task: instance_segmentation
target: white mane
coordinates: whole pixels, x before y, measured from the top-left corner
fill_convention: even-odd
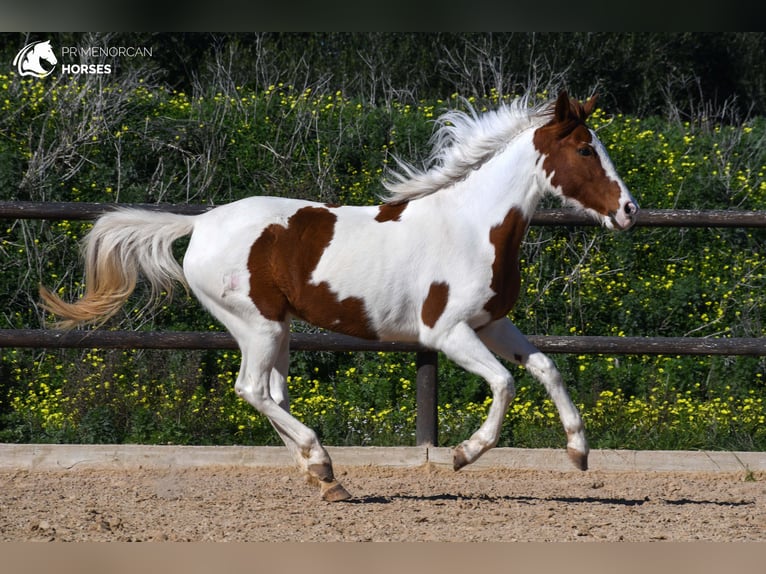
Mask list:
[[[540,123],[545,119],[544,112],[549,107],[547,103],[530,108],[526,95],[481,115],[466,101],[468,112],[450,110],[440,116],[436,122],[438,126],[431,139],[433,147],[424,169],[419,169],[399,158],[395,159],[400,172],[389,172],[389,179],[382,182],[388,193],[384,200],[389,203],[397,203],[419,198],[433,193],[462,179],[472,170],[477,168],[505,147],[513,138],[526,129]]]

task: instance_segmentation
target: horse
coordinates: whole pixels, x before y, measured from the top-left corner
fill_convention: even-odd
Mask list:
[[[32,76],[38,78],[43,78],[49,75],[58,61],[52,49],[50,41],[39,41],[28,44],[22,48],[13,60],[12,65],[16,66],[18,73],[22,76]],[[47,69],[41,64],[42,60],[50,64],[51,68]]]
[[[117,312],[135,288],[139,271],[148,279],[155,302],[163,290],[169,293],[176,281],[187,287],[236,340],[242,355],[235,393],[268,418],[301,469],[328,502],[352,497],[335,477],[331,459],[314,431],[290,415],[287,382],[291,318],[298,318],[325,329],[357,337],[385,341],[413,341],[440,352],[466,370],[482,377],[491,389],[492,401],[486,418],[473,435],[453,449],[453,468],[459,471],[497,444],[504,417],[515,393],[514,379],[500,359],[522,366],[542,383],[558,410],[567,438],[567,454],[578,469],[587,470],[588,446],[580,413],[572,402],[554,362],[534,347],[507,316],[520,294],[520,247],[535,209],[543,194],[551,194],[597,219],[607,229],[626,230],[635,223],[639,209],[594,131],[584,123],[597,104],[595,96],[582,103],[562,91],[556,99],[533,106],[526,95],[481,114],[472,109],[447,111],[437,120],[430,159],[421,169],[400,159],[382,183],[388,192],[377,206],[342,206],[278,197],[248,197],[194,216],[125,208],[102,214],[84,240],[85,294],[78,302],[67,303],[41,285],[40,294],[44,308],[63,319],[58,327],[102,323]],[[170,249],[174,240],[191,235],[181,268]]]

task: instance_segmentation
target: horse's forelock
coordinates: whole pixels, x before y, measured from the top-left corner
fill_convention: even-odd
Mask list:
[[[585,105],[574,99],[569,99],[569,104],[567,114],[562,116],[556,108],[557,104],[555,102],[542,112],[549,120],[542,128],[551,131],[556,139],[563,139],[573,132],[577,127],[586,125],[586,121],[595,106],[595,96],[587,101]]]

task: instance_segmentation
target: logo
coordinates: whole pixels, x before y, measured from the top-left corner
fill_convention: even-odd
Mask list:
[[[44,78],[51,74],[58,61],[52,49],[50,41],[40,41],[30,43],[20,50],[13,60],[13,64],[16,68],[17,72],[22,76],[32,76],[38,78]],[[47,63],[47,66],[43,66],[43,62]]]
[[[16,54],[12,64],[20,76],[29,76],[37,78],[44,78],[52,74],[56,66],[60,64],[60,74],[65,75],[107,75],[112,74],[122,59],[145,58],[153,56],[153,51],[151,47],[143,46],[102,46],[94,45],[72,46],[64,46],[60,51],[60,61],[55,54],[50,40],[29,43]]]

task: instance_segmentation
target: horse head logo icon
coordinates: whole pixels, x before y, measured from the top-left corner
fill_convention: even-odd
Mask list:
[[[58,61],[52,49],[50,41],[39,41],[28,44],[18,52],[13,61],[13,65],[21,76],[32,76],[38,78],[43,78],[50,75]],[[49,67],[43,66],[43,61],[47,63]]]

